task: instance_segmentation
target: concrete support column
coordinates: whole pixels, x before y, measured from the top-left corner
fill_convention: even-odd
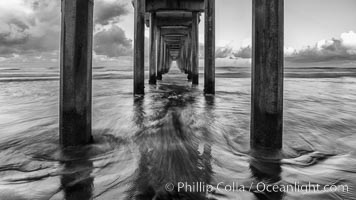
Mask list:
[[[189,41],[188,48],[188,74],[187,78],[190,82],[192,80],[193,64],[193,47],[194,45],[192,39],[192,30],[191,28],[187,36]]]
[[[191,78],[192,70],[191,66],[192,68],[192,45],[191,34],[191,30],[189,34],[188,32],[187,39],[188,40],[187,47],[187,52],[188,50],[187,55],[188,55],[187,60],[187,71],[188,77],[187,77],[189,81]]]
[[[185,64],[184,62],[185,68],[185,73],[188,74],[189,72],[189,67],[190,51],[190,46],[191,42],[188,36],[187,36],[185,40],[184,47],[186,53],[184,54],[186,55],[185,60]]]
[[[166,47],[166,49],[165,56],[166,54],[165,59],[165,63],[163,73],[166,74],[168,72],[169,64],[170,57],[169,52],[169,48]]]
[[[155,39],[156,51],[154,52],[156,52],[155,56],[156,62],[156,83],[158,79],[159,81],[158,76],[159,61],[160,57],[159,53],[160,47],[160,43],[161,31],[160,29],[156,24],[155,28],[156,32],[155,30],[155,36],[156,34]]]
[[[284,0],[253,0],[253,33],[252,84],[252,98],[251,141],[251,150],[268,150],[268,152],[279,151],[282,147],[283,111],[283,85],[284,57],[283,52],[284,44]]]
[[[160,34],[158,41],[158,58],[157,75],[157,80],[162,80],[162,71],[163,61],[164,51],[164,47],[163,36]]]
[[[168,62],[169,60],[166,72],[167,74],[169,72],[172,65],[173,60],[171,56],[170,55],[170,51],[169,52],[168,50],[169,54]]]
[[[181,58],[179,56],[176,60],[177,65],[180,70],[184,70],[183,69],[181,62]]]
[[[180,64],[184,70],[184,73],[187,74],[187,67],[185,65],[185,56],[186,56],[183,48],[180,48]]]
[[[205,64],[204,71],[204,90],[205,94],[215,94],[215,0],[205,0],[205,57],[204,66]]]
[[[180,69],[184,71],[185,74],[187,72],[185,71],[186,69],[184,65],[184,60],[183,62],[184,58],[183,48],[182,48],[178,51],[180,51],[179,56],[178,62],[176,62],[180,64],[179,65]]]
[[[182,64],[184,69],[184,73],[187,73],[187,64],[186,66],[187,58],[187,50],[186,45],[187,47],[187,41],[184,41],[184,43],[181,47],[181,50],[183,54],[183,61],[182,59],[183,63]]]
[[[161,74],[164,74],[165,73],[165,69],[167,64],[167,56],[168,58],[167,51],[167,45],[164,41],[163,50],[163,58],[162,69]]]
[[[144,8],[145,0],[134,0],[135,13],[134,14],[134,94],[137,95],[143,95],[144,93],[144,78],[145,80],[144,71],[144,45],[145,33],[144,35],[145,29],[145,21]]]
[[[60,85],[60,144],[65,147],[70,146],[84,145],[92,142],[91,127],[92,99],[92,50],[93,28],[93,0],[62,0],[62,27],[61,38]]]
[[[199,13],[197,12],[193,12],[192,27],[192,83],[195,84],[199,84],[199,41],[198,37],[199,33],[198,27],[199,29]]]
[[[149,59],[150,57],[149,64],[149,84],[156,84],[156,44],[156,39],[157,33],[156,35],[157,30],[156,23],[156,13],[151,13],[150,16],[150,52]]]

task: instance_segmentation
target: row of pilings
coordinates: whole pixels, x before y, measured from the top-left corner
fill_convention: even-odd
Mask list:
[[[134,94],[139,95],[144,95],[145,78],[144,74],[145,70],[144,65],[145,33],[144,35],[145,23],[150,28],[149,61],[149,84],[156,84],[157,80],[162,80],[162,75],[169,72],[172,61],[176,61],[181,71],[187,74],[189,79],[195,85],[199,84],[199,25],[201,13],[205,13],[205,57],[204,72],[205,94],[215,94],[215,0],[196,0],[192,1],[184,0],[179,1],[143,0],[134,0],[133,5],[135,9],[134,54]]]
[[[150,47],[149,84],[156,84],[161,79],[163,74],[169,71],[170,63],[175,60],[182,71],[186,73],[193,84],[199,84],[198,27],[200,13],[205,13],[204,90],[205,94],[215,94],[215,0],[134,0],[135,11],[134,60],[134,81],[133,94],[144,95],[145,76],[144,72],[144,29],[147,21],[150,28]],[[253,0],[252,39],[252,92],[251,115],[251,149],[273,152],[282,148],[283,111],[283,76],[284,60],[283,56],[284,28],[284,0]],[[61,66],[60,91],[60,141],[63,146],[85,145],[92,142],[91,125],[92,117],[92,50],[93,28],[93,0],[62,0]]]

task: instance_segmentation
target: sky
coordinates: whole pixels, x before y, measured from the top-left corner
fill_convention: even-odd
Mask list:
[[[285,53],[287,57],[292,57],[297,60],[315,61],[333,59],[356,59],[356,0],[285,0]],[[60,0],[1,0],[0,5],[0,61],[22,61],[41,60],[58,61],[58,54],[60,34]],[[94,20],[95,24],[94,37],[94,59],[103,61],[132,56],[133,20],[133,8],[130,0],[94,0],[95,7]],[[218,57],[227,57],[231,55],[235,57],[250,57],[252,20],[252,0],[216,0],[216,44]],[[199,39],[203,43],[204,33],[204,23],[200,23]],[[148,28],[145,34],[148,38]]]

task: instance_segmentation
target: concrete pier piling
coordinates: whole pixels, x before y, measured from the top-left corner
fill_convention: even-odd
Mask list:
[[[69,146],[86,145],[92,141],[91,129],[92,99],[92,50],[93,28],[93,0],[62,0],[62,30],[61,35],[60,86],[60,135],[60,144],[65,147]]]
[[[167,56],[168,49],[167,51],[167,46],[166,41],[165,43],[163,39],[164,44],[163,47],[163,60],[161,72],[162,76],[165,72],[165,71],[167,63],[167,57],[168,55]]]
[[[144,11],[145,5],[145,0],[134,0],[135,13],[134,14],[134,69],[134,94],[137,95],[143,95],[144,93],[144,82],[145,76],[144,71],[145,73],[144,64],[144,51],[145,29],[145,9]]]
[[[155,53],[156,66],[155,68],[156,78],[156,82],[157,84],[158,76],[159,61],[160,57],[159,53],[160,45],[160,40],[161,34],[160,29],[156,24],[155,29],[155,46],[156,44]]]
[[[253,38],[252,79],[252,94],[251,139],[251,146],[252,150],[260,150],[277,151],[282,148],[283,114],[283,79],[284,57],[283,52],[284,44],[284,0],[253,0]]]
[[[159,31],[157,31],[156,20],[156,13],[154,12],[150,14],[150,52],[149,59],[150,57],[149,64],[149,84],[156,84],[156,72],[157,68],[156,63],[156,56],[157,58],[156,51],[156,38],[157,34],[155,34]]]
[[[205,63],[204,72],[204,90],[205,94],[215,94],[215,0],[205,0],[205,50],[204,65]]]
[[[188,80],[191,80],[192,72],[192,44],[191,35],[191,31],[189,31],[187,38],[188,36],[188,57],[187,64]]]
[[[192,84],[196,84],[195,85],[199,84],[199,38],[198,40],[199,34],[199,13],[197,12],[193,12],[192,23],[192,36],[191,40],[192,46]]]
[[[166,48],[166,61],[164,71],[163,73],[165,74],[168,73],[171,63],[170,52],[169,48]]]
[[[163,56],[164,58],[164,44],[163,37],[161,33],[161,32],[160,30],[160,35],[158,47],[159,47],[158,50],[158,58],[157,75],[157,80],[162,80],[162,71],[164,59]]]

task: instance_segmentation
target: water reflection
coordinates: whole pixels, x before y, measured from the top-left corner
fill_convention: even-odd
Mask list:
[[[193,142],[187,142],[180,138],[174,141],[185,144],[179,145],[179,153],[183,156],[188,154],[180,152],[185,149],[192,151],[198,147],[198,153],[188,153],[204,161],[205,170],[195,170],[202,173],[192,177],[201,177],[209,182],[212,173],[207,163],[211,163],[209,156],[214,155],[214,177],[212,183],[219,180],[229,183],[235,180],[246,179],[249,159],[245,156],[249,145],[250,93],[250,79],[232,79],[228,77],[244,75],[237,70],[247,71],[249,68],[219,67],[219,75],[215,99],[203,96],[203,85],[182,87],[186,78],[178,74],[176,80],[173,73],[165,75],[164,79],[155,87],[148,88],[145,98],[138,101],[141,105],[134,104],[132,99],[131,82],[127,79],[115,78],[120,72],[114,67],[104,67],[102,72],[108,75],[109,79],[104,77],[93,84],[94,108],[93,128],[101,130],[93,132],[95,138],[100,138],[100,142],[96,139],[94,147],[105,154],[95,152],[90,159],[75,159],[83,161],[64,162],[59,166],[57,161],[58,125],[58,81],[21,81],[29,75],[19,73],[20,78],[11,78],[11,82],[3,81],[0,86],[0,144],[1,152],[0,199],[33,199],[38,199],[43,196],[49,196],[59,188],[58,174],[64,166],[62,187],[66,189],[67,196],[72,196],[71,183],[83,181],[84,194],[91,194],[93,190],[90,183],[91,159],[95,168],[95,199],[124,199],[129,184],[134,194],[146,194],[153,190],[155,197],[157,189],[154,183],[162,183],[167,180],[156,181],[146,177],[153,189],[144,192],[145,186],[138,188],[140,170],[157,179],[165,174],[161,172],[151,175],[160,168],[177,169],[158,163],[160,157],[167,160],[170,154],[165,152],[161,154],[159,149],[164,149],[162,141],[158,140],[159,130],[174,119],[183,123],[184,136],[189,139],[194,138]],[[350,192],[300,193],[294,192],[286,193],[284,198],[289,200],[310,199],[356,199],[354,190],[356,169],[355,139],[356,125],[356,78],[326,78],[325,79],[305,78],[286,79],[284,151],[282,179],[289,185],[297,181],[301,184],[311,182],[323,185],[333,183],[350,185]],[[272,199],[272,194],[230,193],[225,196],[213,195],[220,199],[244,199]],[[271,171],[278,175],[280,170],[265,169],[259,165],[269,165],[251,163],[251,171],[267,173]],[[52,198],[43,197],[42,199],[64,199],[62,190]],[[166,147],[173,155],[175,147],[171,141]],[[131,66],[121,72],[124,77],[131,73]],[[307,66],[308,70],[314,71],[320,67],[316,66]],[[181,158],[185,166],[186,159],[194,160],[190,156]],[[302,77],[310,77],[303,67]],[[179,86],[177,91],[166,83]],[[34,71],[43,72],[44,67],[38,67]],[[179,171],[174,173],[183,176],[188,173]],[[178,133],[167,133],[167,139]],[[82,164],[85,169],[81,170],[75,168]],[[186,136],[189,131],[194,132],[193,136]],[[69,179],[78,176],[77,181]],[[277,194],[276,200],[283,198]],[[174,155],[169,158],[177,160]],[[131,176],[136,169],[135,177]],[[189,170],[198,166],[190,166]],[[136,114],[136,119],[131,116]]]
[[[281,185],[281,174],[282,170],[280,160],[264,160],[257,158],[252,157],[250,160],[250,168],[254,182],[255,182],[257,187],[253,193],[258,200],[282,200],[284,197],[284,193],[277,189],[276,190],[272,190],[272,186],[275,185]]]
[[[211,151],[212,149],[211,144],[212,146],[213,142],[211,135],[210,135],[212,131],[204,127],[206,130],[206,138],[205,138],[207,142],[204,147],[204,152],[202,156],[204,159],[202,160],[206,160],[210,162],[209,163],[205,163],[206,168],[205,169],[207,183],[210,183],[212,178],[211,177],[213,173],[212,164],[211,166],[212,155]],[[215,120],[214,114],[215,104],[215,96],[205,96],[205,114],[209,120],[208,124],[213,124]]]
[[[64,193],[64,200],[89,200],[93,199],[93,184],[94,178],[91,174],[93,170],[93,164],[91,160],[89,160],[85,150],[70,150],[68,149],[63,151],[63,155],[66,161],[62,161],[63,167],[63,173],[61,177],[61,187]]]
[[[191,200],[207,199],[205,190],[201,190],[195,187],[199,181],[201,183],[209,184],[212,176],[212,172],[211,161],[212,157],[210,144],[206,144],[194,131],[193,124],[187,118],[186,113],[183,113],[184,107],[189,106],[196,101],[194,95],[189,95],[190,90],[184,86],[170,85],[162,85],[167,92],[137,99],[134,104],[134,120],[140,129],[135,136],[135,142],[139,149],[140,157],[138,167],[134,175],[134,179],[130,188],[127,192],[127,199],[146,200],[157,199],[155,200],[163,199],[167,200],[172,199],[193,199]],[[145,101],[145,98],[152,98],[147,100],[148,110],[158,101],[166,103],[153,113],[144,113],[143,105]],[[191,189],[185,187],[178,189],[179,183],[184,183],[185,186],[190,185]],[[194,119],[195,115],[188,118]],[[143,122],[148,119],[147,123]]]
[[[205,100],[205,108],[207,112],[212,113],[214,111],[215,105],[215,96],[210,95],[206,95],[204,96]]]
[[[135,123],[139,128],[143,128],[144,126],[144,120],[145,114],[143,105],[144,103],[144,97],[135,97],[134,100],[134,115],[133,119]]]

